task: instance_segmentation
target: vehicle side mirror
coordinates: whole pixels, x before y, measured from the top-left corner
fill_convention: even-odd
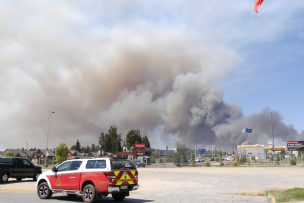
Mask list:
[[[57,172],[57,168],[55,166],[54,168],[53,166],[52,171],[56,173]]]

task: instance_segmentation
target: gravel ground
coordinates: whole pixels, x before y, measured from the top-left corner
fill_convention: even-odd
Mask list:
[[[249,202],[267,202],[266,197],[248,196],[236,195],[242,192],[260,192],[271,189],[285,189],[295,187],[304,187],[304,177],[303,168],[297,167],[265,167],[261,168],[255,167],[250,168],[248,167],[226,167],[222,168],[218,167],[187,167],[183,168],[139,168],[140,188],[138,191],[131,192],[130,197],[133,202],[163,202],[167,203],[172,202],[186,203],[193,202]],[[0,184],[0,201],[3,194],[12,192],[19,193],[29,193],[35,195],[35,182],[28,180],[24,180],[20,182],[12,181],[8,184]]]

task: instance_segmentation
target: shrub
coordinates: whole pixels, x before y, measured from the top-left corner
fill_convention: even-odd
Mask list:
[[[222,162],[220,162],[220,166],[223,167],[224,165],[224,163]]]
[[[67,156],[69,151],[67,145],[65,143],[61,143],[56,147],[55,151],[56,159],[58,163],[62,163],[63,161],[67,160]]]
[[[204,165],[206,167],[210,167],[210,163],[209,162],[205,162]]]
[[[246,157],[242,157],[240,160],[240,164],[246,163],[247,162],[247,158]]]
[[[235,161],[231,164],[235,167],[238,167],[239,165],[240,164],[236,161]]]
[[[14,152],[10,151],[11,150],[7,150],[4,152],[4,156],[7,157],[14,157]]]
[[[290,161],[290,165],[296,165],[296,160],[295,159],[291,159]]]

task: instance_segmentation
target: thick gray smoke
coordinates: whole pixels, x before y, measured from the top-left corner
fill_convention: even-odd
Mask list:
[[[52,117],[52,131],[51,144],[63,140],[71,144],[78,138],[85,143],[97,141],[98,134],[114,123],[124,135],[129,129],[137,128],[148,134],[154,145],[161,145],[160,140],[164,142],[180,140],[188,144],[203,143],[223,144],[228,145],[239,144],[245,141],[240,129],[251,126],[254,130],[253,142],[265,142],[270,135],[269,110],[250,117],[244,117],[239,107],[224,103],[222,93],[212,84],[229,72],[236,58],[232,51],[204,43],[199,44],[181,30],[175,32],[164,30],[160,35],[158,30],[150,29],[133,32],[127,29],[119,29],[95,40],[72,44],[65,46],[58,42],[42,52],[38,49],[32,49],[36,40],[27,41],[27,45],[19,43],[18,47],[20,54],[13,54],[2,51],[1,64],[7,64],[7,68],[2,68],[2,92],[7,90],[7,96],[11,89],[18,92],[11,92],[10,100],[21,108],[9,119],[18,119],[15,128],[18,133],[17,137],[21,136],[28,140],[36,141],[44,137],[48,109],[57,112]],[[294,129],[285,125],[278,114],[274,114],[275,136],[285,137],[297,133]],[[19,88],[9,87],[14,84]]]
[[[222,92],[213,84],[227,75],[239,59],[231,49],[201,40],[194,34],[185,29],[176,27],[156,26],[143,24],[112,27],[106,30],[92,29],[85,31],[85,27],[81,27],[84,18],[65,8],[39,7],[37,16],[53,14],[41,20],[34,15],[20,17],[10,14],[14,9],[0,9],[1,24],[0,41],[0,109],[1,147],[24,147],[26,142],[32,147],[44,147],[47,128],[49,110],[57,112],[50,119],[50,146],[53,147],[63,141],[70,145],[79,139],[83,145],[96,142],[101,131],[107,130],[109,126],[115,124],[123,136],[132,128],[139,129],[150,137],[153,146],[174,145],[178,140],[191,145],[197,143],[232,145],[243,143],[247,141],[241,133],[241,128],[248,127],[254,128],[254,134],[249,142],[265,143],[270,136],[270,111],[266,110],[249,117],[244,117],[239,107],[224,102]],[[286,126],[277,112],[273,114],[274,135],[284,139],[297,133],[292,126]],[[11,16],[15,16],[13,26],[10,22]]]

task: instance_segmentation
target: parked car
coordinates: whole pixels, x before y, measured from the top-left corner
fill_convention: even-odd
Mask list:
[[[193,161],[198,162],[204,162],[204,159],[200,157],[197,158]]]
[[[232,161],[232,156],[225,156],[224,159],[226,161]]]
[[[134,160],[133,163],[134,163],[136,167],[144,167],[147,165],[140,160]]]
[[[36,181],[38,177],[42,172],[42,171],[41,167],[36,166],[28,160],[23,158],[0,158],[0,182],[3,183],[7,183],[9,178],[16,178],[17,181],[21,181],[24,178],[31,178],[35,181]]]
[[[129,196],[129,192],[139,188],[138,181],[138,173],[134,164],[128,160],[120,160],[108,158],[98,158],[94,159],[79,159],[66,161],[49,171],[42,173],[37,180],[37,193],[40,199],[47,199],[51,198],[52,194],[56,192],[65,192],[67,195],[72,197],[78,195],[82,195],[83,201],[89,203],[94,202],[97,198],[111,194],[114,200],[122,200],[127,196]]]

